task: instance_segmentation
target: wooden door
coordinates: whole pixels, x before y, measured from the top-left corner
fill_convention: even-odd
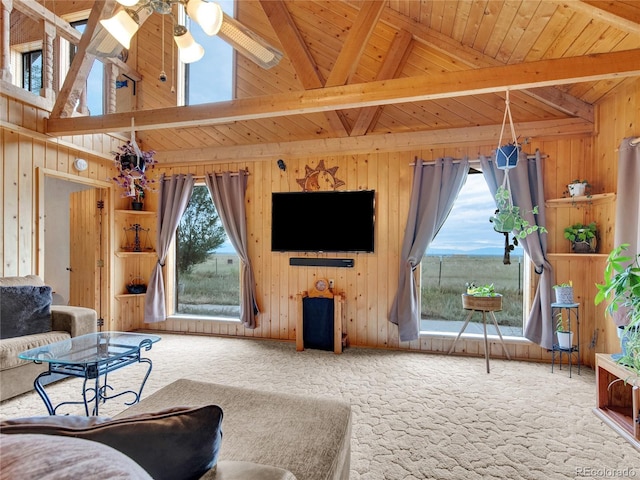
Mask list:
[[[107,241],[108,226],[106,220],[106,205],[107,193],[105,189],[90,189],[70,194],[70,266],[69,305],[89,307],[97,311],[99,318],[105,318],[107,305],[106,298],[108,277],[104,261],[108,245]]]

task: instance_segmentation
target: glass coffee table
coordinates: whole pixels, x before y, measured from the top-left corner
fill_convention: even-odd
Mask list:
[[[72,338],[22,352],[17,357],[37,363],[48,363],[49,368],[35,379],[34,387],[43,400],[50,415],[55,415],[58,408],[64,405],[77,404],[84,404],[85,414],[89,416],[90,405],[94,404],[91,414],[97,416],[99,412],[99,405],[107,400],[129,394],[134,398],[127,405],[135,404],[140,400],[142,391],[152,369],[152,363],[150,359],[142,357],[141,352],[150,350],[153,344],[160,340],[159,336],[135,333],[115,332],[98,332]],[[42,380],[54,374],[84,379],[82,391],[83,401],[70,401],[62,402],[54,406],[44,388]],[[138,390],[126,390],[113,394],[109,394],[113,389],[108,382],[109,373],[134,363],[144,363],[149,366]]]

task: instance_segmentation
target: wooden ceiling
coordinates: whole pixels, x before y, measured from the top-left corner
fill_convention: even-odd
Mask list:
[[[153,15],[138,33],[135,69],[142,75],[137,110],[98,117],[50,119],[49,133],[62,136],[71,132],[126,131],[133,115],[144,147],[156,149],[163,161],[256,157],[350,145],[352,150],[382,149],[426,139],[463,138],[470,134],[495,136],[495,127],[503,121],[506,89],[509,85],[513,120],[528,127],[525,134],[540,132],[552,133],[557,128],[586,128],[593,123],[594,105],[626,79],[640,75],[640,1],[610,1],[386,0],[327,1],[237,0],[236,18],[285,52],[280,65],[265,71],[240,55],[236,55],[236,100],[203,106],[175,107],[175,97],[164,90],[170,87],[157,81],[160,15]],[[86,7],[87,2],[62,2],[67,10],[73,4]],[[157,42],[154,49],[144,43]]]

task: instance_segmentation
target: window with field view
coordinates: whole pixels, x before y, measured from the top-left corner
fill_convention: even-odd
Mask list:
[[[466,282],[478,285],[493,284],[497,293],[503,294],[503,310],[495,313],[502,335],[523,336],[523,298],[524,252],[520,245],[510,254],[510,264],[503,264],[504,244],[504,235],[495,232],[489,220],[496,207],[492,196],[481,173],[470,173],[446,221],[427,251],[421,263],[421,332],[459,332],[469,312],[462,309],[461,296],[466,290]],[[464,333],[482,333],[482,316],[475,313]],[[488,334],[496,334],[492,322],[488,322]]]
[[[240,282],[239,275],[240,269],[239,258],[229,243],[224,228],[211,199],[207,186],[201,185],[195,187],[189,204],[180,222],[176,237],[176,313],[235,319],[239,319],[240,291]]]

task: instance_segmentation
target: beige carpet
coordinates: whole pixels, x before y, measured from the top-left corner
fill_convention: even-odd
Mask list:
[[[294,343],[162,334],[162,340],[147,354],[153,361],[153,369],[143,397],[179,378],[183,378],[306,395],[342,398],[352,403],[354,418],[351,466],[351,479],[553,479],[621,477],[640,477],[640,454],[598,419],[591,410],[595,402],[595,377],[592,370],[584,368],[570,380],[566,368],[551,374],[549,365],[510,361],[491,360],[491,374],[486,374],[484,359],[351,348],[341,355],[314,350],[296,353]],[[0,404],[0,418],[46,414],[38,394],[29,393]],[[73,378],[48,387],[55,402],[78,395],[79,380]],[[116,386],[140,380],[143,365],[134,365],[110,375]],[[112,415],[124,409],[127,396],[105,403],[101,415]],[[72,406],[64,412],[81,413],[80,407]]]

